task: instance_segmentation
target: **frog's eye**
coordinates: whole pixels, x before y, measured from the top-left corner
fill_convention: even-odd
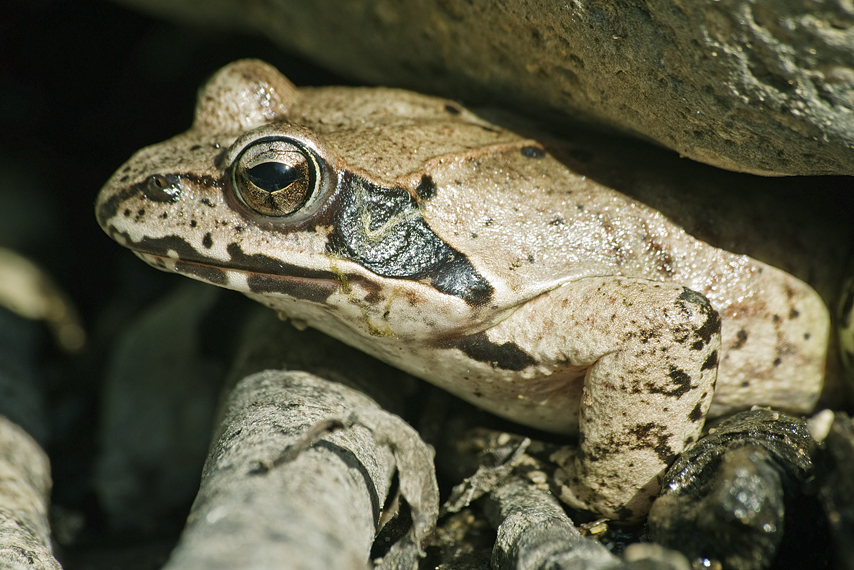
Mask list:
[[[317,191],[318,181],[322,173],[320,165],[314,153],[293,140],[282,138],[267,138],[255,142],[244,149],[234,162],[232,173],[232,183],[238,198],[249,208],[255,212],[266,216],[277,217],[288,216],[297,212],[308,203]]]

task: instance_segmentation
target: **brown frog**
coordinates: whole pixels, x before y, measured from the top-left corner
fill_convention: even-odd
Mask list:
[[[565,500],[611,518],[634,521],[646,514],[664,468],[700,435],[705,419],[762,404],[802,414],[812,410],[820,396],[831,337],[830,313],[822,297],[806,282],[740,251],[737,243],[728,251],[691,236],[686,227],[702,230],[704,213],[693,215],[671,184],[641,183],[625,185],[673,211],[666,214],[583,174],[586,150],[578,144],[531,137],[496,125],[453,102],[399,90],[379,88],[297,88],[263,61],[245,60],[224,67],[202,88],[191,130],[138,152],[107,182],[96,203],[98,222],[109,235],[157,268],[235,290],[504,417],[541,429],[580,436],[580,451],[572,458]],[[823,275],[827,297],[839,294],[841,275]],[[619,183],[623,174],[612,169],[610,176]]]

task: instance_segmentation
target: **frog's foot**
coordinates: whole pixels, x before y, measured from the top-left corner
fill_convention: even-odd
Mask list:
[[[645,516],[659,488],[662,473],[688,445],[698,438],[713,396],[720,342],[720,318],[705,297],[680,285],[617,277],[586,279],[570,284],[550,293],[570,300],[563,324],[566,338],[564,357],[577,365],[588,364],[580,407],[578,452],[565,466],[566,473],[564,495],[574,507],[592,510],[603,516],[626,522],[636,522]]]

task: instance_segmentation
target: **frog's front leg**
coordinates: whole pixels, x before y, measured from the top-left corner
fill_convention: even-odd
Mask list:
[[[659,490],[659,477],[685,447],[699,437],[714,391],[720,342],[720,318],[705,296],[676,284],[617,277],[585,279],[568,284],[526,304],[498,327],[506,334],[515,329],[514,338],[526,351],[535,351],[539,362],[565,363],[573,367],[587,366],[580,405],[579,428],[579,450],[566,468],[569,475],[563,498],[578,508],[590,509],[610,518],[634,522],[645,515]]]

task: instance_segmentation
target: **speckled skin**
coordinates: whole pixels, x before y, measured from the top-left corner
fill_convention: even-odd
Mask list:
[[[821,391],[830,330],[829,313],[820,295],[807,283],[746,255],[731,253],[695,239],[663,214],[567,167],[554,143],[543,144],[497,126],[448,101],[390,89],[328,88],[296,89],[274,69],[258,61],[240,61],[222,69],[200,93],[194,126],[182,135],[138,152],[103,188],[95,209],[103,230],[156,267],[234,289],[500,415],[537,428],[583,436],[565,500],[609,517],[633,522],[646,514],[663,469],[700,434],[704,419],[759,404],[802,413],[812,410]],[[258,215],[236,198],[229,172],[241,151],[261,136],[287,136],[299,141],[324,165],[316,193],[301,211],[281,220]],[[441,262],[409,277],[398,274],[421,262],[434,246],[414,245],[403,229],[416,227],[444,252]],[[371,249],[376,242],[405,262],[385,276]],[[361,241],[340,232],[343,221],[351,225]],[[376,210],[369,200],[381,201],[385,210]]]

